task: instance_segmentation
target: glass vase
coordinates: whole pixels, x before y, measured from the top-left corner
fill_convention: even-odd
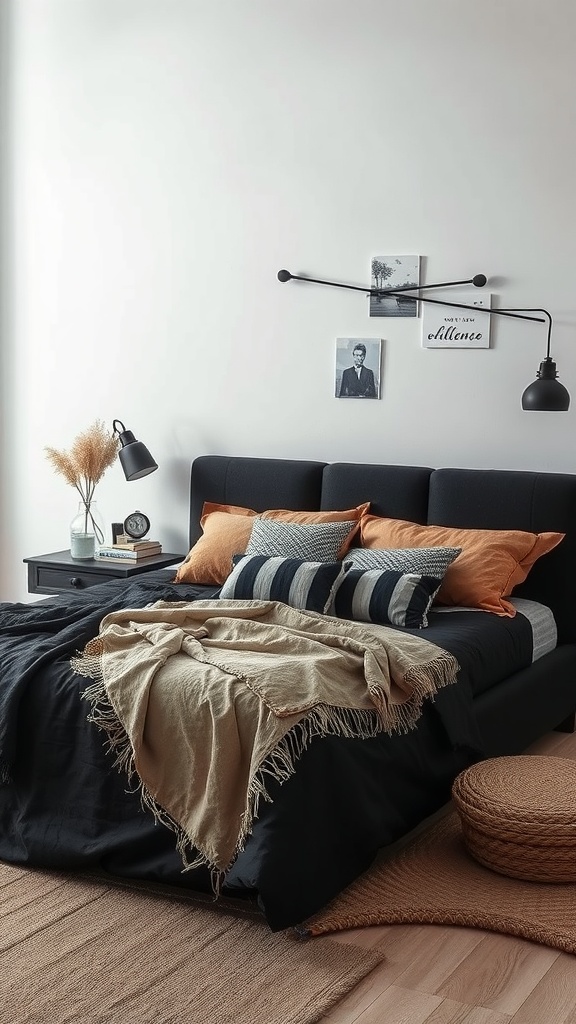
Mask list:
[[[89,560],[94,558],[104,541],[104,531],[102,519],[95,500],[87,504],[83,501],[79,501],[77,512],[70,525],[70,553],[72,558],[76,560]]]

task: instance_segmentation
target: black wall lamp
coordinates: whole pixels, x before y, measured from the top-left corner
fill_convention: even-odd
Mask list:
[[[127,481],[133,481],[148,475],[158,468],[157,464],[146,446],[135,438],[133,433],[126,429],[121,420],[113,419],[113,431],[118,437],[121,447],[117,454]]]
[[[427,289],[451,287],[457,285],[472,285],[482,288],[487,282],[486,275],[480,274],[468,280],[418,286],[404,286],[394,289],[367,288],[293,274],[285,269],[279,271],[277,275],[279,281],[283,283],[292,280],[322,284],[350,290],[360,291],[365,294],[378,296],[387,295],[397,296],[405,293],[416,300],[451,307],[483,312],[494,315],[548,324],[546,357],[540,364],[537,374],[537,379],[526,388],[522,396],[522,409],[529,411],[567,411],[570,404],[570,396],[567,390],[557,379],[556,362],[550,357],[552,318],[548,310],[540,309],[508,310],[481,307],[422,296],[420,292]],[[541,313],[545,316],[530,316],[529,313]]]

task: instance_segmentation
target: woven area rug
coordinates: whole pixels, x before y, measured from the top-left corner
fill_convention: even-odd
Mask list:
[[[313,1024],[380,962],[383,955],[327,939],[299,942],[291,933],[273,933],[253,911],[231,914],[206,905],[159,895],[143,888],[129,889],[72,875],[0,864],[0,1024],[197,1024]]]
[[[467,853],[462,840],[458,815],[453,811],[425,830],[403,848],[371,868],[319,913],[307,921],[303,933],[311,936],[372,925],[407,924],[442,924],[480,928],[516,936],[576,954],[576,883],[557,884],[528,882],[506,877],[481,866]]]

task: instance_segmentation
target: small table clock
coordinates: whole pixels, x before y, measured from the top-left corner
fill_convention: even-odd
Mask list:
[[[123,524],[124,533],[131,538],[135,540],[140,540],[147,534],[150,529],[150,520],[143,512],[136,510],[126,517]]]

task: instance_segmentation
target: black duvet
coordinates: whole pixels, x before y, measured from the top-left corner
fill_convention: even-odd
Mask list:
[[[95,870],[209,892],[211,883],[204,868],[183,873],[172,832],[157,823],[115,768],[101,731],[86,719],[90,708],[81,696],[89,681],[72,672],[69,661],[98,630],[103,615],[123,607],[142,607],[156,600],[190,600],[214,595],[218,590],[170,583],[170,572],[162,571],[128,581],[115,580],[72,596],[64,595],[35,604],[0,604],[0,859],[32,866]],[[531,626],[522,615],[506,620],[487,614],[458,612],[433,615],[424,636],[455,654],[461,666],[458,682],[441,690],[434,701],[427,701],[417,727],[408,734],[357,739],[329,736],[313,741],[301,756],[296,773],[282,785],[271,781],[272,802],[262,805],[250,839],[227,876],[224,894],[256,898],[273,930],[301,923],[368,867],[379,848],[395,841],[448,800],[454,775],[482,754],[471,710],[473,692],[532,662]]]

